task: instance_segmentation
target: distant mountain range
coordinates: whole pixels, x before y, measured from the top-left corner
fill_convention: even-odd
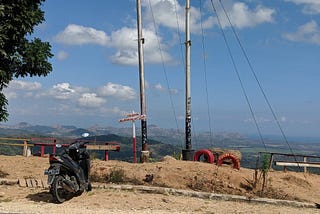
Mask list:
[[[298,154],[320,155],[320,146],[319,141],[315,142],[304,142],[302,137],[300,141],[290,142],[291,150],[287,143],[277,136],[271,136],[265,137],[263,142],[256,136],[247,136],[237,133],[231,133],[223,132],[212,135],[210,132],[193,133],[192,141],[192,145],[195,150],[206,148],[217,148],[236,149],[241,151],[242,155],[242,160],[241,165],[249,167],[256,163],[256,157],[259,152],[273,152],[290,153],[293,151]],[[71,143],[75,139],[80,138],[82,133],[86,132],[90,134],[89,138],[93,140],[110,141],[118,141],[121,145],[121,153],[110,152],[111,159],[117,159],[130,161],[133,159],[132,148],[132,127],[125,128],[93,126],[88,128],[79,128],[75,126],[65,125],[56,125],[52,126],[34,125],[21,121],[21,123],[11,126],[0,124],[0,137],[28,138],[41,137],[53,137],[59,140],[66,140]],[[155,125],[148,125],[148,139],[149,149],[153,157],[157,159],[165,155],[179,154],[184,147],[184,131],[173,129],[167,129],[161,128]],[[137,145],[138,155],[141,148],[140,130],[137,126]],[[98,156],[104,156],[99,153]],[[1,147],[0,154],[2,154]]]
[[[26,122],[22,122],[15,125],[8,125],[0,124],[0,135],[9,137],[16,136],[14,137],[21,136],[19,137],[34,135],[41,135],[49,137],[54,137],[73,138],[77,138],[81,137],[81,134],[87,132],[92,136],[105,135],[113,134],[122,136],[131,137],[132,135],[132,128],[130,127],[125,128],[93,126],[88,128],[79,128],[75,126],[65,125],[44,126],[42,125],[32,125]],[[159,141],[169,144],[176,145],[184,145],[184,132],[180,130],[174,129],[169,129],[161,128],[155,125],[148,125],[148,138]],[[213,139],[209,139],[214,137],[214,140],[219,142],[224,141],[236,140],[237,141],[247,139],[246,137],[238,133],[222,133],[216,134],[212,137],[207,131],[202,133],[197,133],[197,134],[193,141],[198,144],[204,144],[206,145],[213,144]],[[136,127],[137,136],[141,135],[140,134],[140,128]]]
[[[133,161],[132,136],[132,129],[128,128],[113,128],[115,127],[104,128],[95,126],[86,129],[73,126],[68,126],[60,125],[50,126],[32,125],[26,122],[22,122],[13,126],[1,125],[0,128],[0,137],[23,138],[32,138],[31,143],[35,143],[39,139],[51,137],[56,138],[58,143],[70,143],[77,139],[81,138],[81,135],[86,132],[90,134],[87,140],[93,143],[116,142],[121,145],[120,152],[109,152],[110,159],[115,159],[127,161]],[[152,158],[159,159],[166,155],[172,155],[181,150],[178,146],[168,144],[152,139],[148,139],[149,149]],[[12,147],[0,147],[0,154],[10,155],[14,155],[21,152],[20,149]],[[92,157],[104,158],[104,151],[92,151]],[[37,145],[32,148],[32,154],[38,154],[40,150]],[[137,142],[137,155],[139,158],[141,147]],[[45,147],[45,153],[51,153],[53,149]],[[138,136],[136,141],[141,142],[141,140]],[[5,138],[3,141],[6,142]]]
[[[34,125],[24,122],[20,123],[12,126],[4,125],[0,125],[0,136],[3,137],[26,138],[51,137],[56,138],[58,142],[69,143],[73,141],[73,139],[81,138],[81,135],[86,132],[90,134],[88,139],[97,142],[101,141],[106,142],[115,141],[120,143],[121,147],[120,152],[110,152],[109,155],[110,159],[116,159],[128,161],[133,161],[132,136],[132,127],[125,128],[107,127],[94,126],[87,128],[79,128],[75,126],[57,125],[52,126]],[[158,159],[166,155],[179,155],[184,147],[184,134],[181,130],[161,128],[155,125],[148,125],[148,145],[151,156],[154,159]],[[193,145],[194,149],[214,147],[214,143],[226,148],[244,148],[250,143],[254,143],[245,137],[237,133],[222,133],[212,136],[208,133],[204,132],[196,135],[193,140]],[[140,156],[141,147],[140,128],[137,128],[137,155]],[[97,152],[94,156],[101,158],[104,156],[103,152]],[[34,147],[32,152],[37,153],[39,149]],[[0,149],[0,154],[7,154]],[[15,151],[10,150],[10,154],[14,154]],[[49,148],[45,151],[50,153]]]
[[[70,125],[55,125],[51,126],[37,125],[32,125],[26,122],[20,122],[19,124],[13,125],[0,124],[0,135],[3,136],[14,137],[21,136],[19,137],[34,135],[41,135],[49,137],[75,138],[79,138],[81,134],[86,132],[93,136],[113,134],[128,137],[132,136],[132,127],[119,128],[117,127],[109,127],[93,126],[86,128],[81,128]],[[245,146],[249,144],[261,144],[260,139],[258,135],[244,135],[239,133],[229,132],[221,132],[213,134],[208,132],[199,132],[195,133],[192,133],[192,142],[197,147],[214,145],[222,147],[229,146],[233,143],[235,147],[240,147],[244,146],[241,142],[245,142]],[[185,134],[182,130],[162,128],[155,125],[148,125],[148,138],[170,144],[175,145],[184,145]],[[312,137],[287,137],[291,143],[295,144],[314,143],[320,143],[320,138]],[[272,135],[263,135],[264,139],[267,144],[278,144],[283,140],[280,136]],[[138,137],[141,133],[139,127],[137,125],[136,131]]]

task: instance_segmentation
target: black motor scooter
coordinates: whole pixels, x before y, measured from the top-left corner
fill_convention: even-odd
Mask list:
[[[49,158],[50,165],[49,169],[45,170],[45,174],[48,175],[48,184],[50,188],[50,192],[53,196],[53,200],[57,203],[62,203],[67,200],[71,199],[72,197],[81,195],[85,191],[91,191],[91,186],[89,177],[90,173],[90,157],[88,152],[86,149],[86,144],[89,142],[81,141],[76,141],[68,146],[67,148],[63,148],[59,155],[51,154]],[[57,148],[63,147],[59,144],[57,144]],[[84,134],[83,136],[88,136],[88,134]]]

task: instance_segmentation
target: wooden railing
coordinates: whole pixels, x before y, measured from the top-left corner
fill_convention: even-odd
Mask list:
[[[109,151],[120,151],[120,146],[118,142],[113,141],[111,142],[107,142],[103,145],[99,144],[100,145],[94,144],[96,145],[89,144],[86,146],[87,150],[104,150],[105,152],[105,161],[108,161],[109,159]]]
[[[56,154],[56,148],[57,140],[54,138],[33,138],[29,139],[15,138],[0,138],[0,141],[19,141],[23,143],[16,143],[0,142],[0,147],[1,145],[8,146],[14,146],[23,147],[22,155],[27,157],[28,153],[28,148],[31,147],[40,146],[40,151],[39,156],[44,157],[45,155],[45,148],[50,147],[48,148],[52,148],[52,154]],[[120,151],[120,145],[119,143],[114,141],[108,142],[98,142],[94,141],[93,144],[87,144],[86,147],[89,150],[104,150],[105,152],[105,161],[109,160],[109,151]],[[60,144],[64,147],[70,146],[69,145],[69,144]],[[102,144],[95,144],[97,143],[104,143]]]
[[[0,140],[4,141],[8,141],[6,142],[0,142],[0,145],[9,146],[14,146],[23,147],[22,154],[23,156],[27,156],[28,147],[31,147],[35,145],[28,143],[30,140],[31,139],[17,138],[0,138]],[[12,141],[18,141],[22,142],[21,144],[17,143],[8,143],[9,140],[9,142]]]
[[[283,171],[287,170],[287,167],[299,167],[299,168],[303,167],[303,171],[306,173],[307,172],[307,168],[320,168],[320,156],[311,155],[297,154],[278,153],[276,152],[259,152],[259,156],[264,155],[270,155],[269,164],[270,169],[272,169],[274,164],[274,166],[283,166]],[[276,156],[282,158],[275,160]],[[257,162],[257,166],[255,167],[258,167],[258,159]],[[311,159],[313,160],[311,162],[310,158]],[[291,160],[287,159],[291,158]],[[316,160],[318,161],[313,161]]]

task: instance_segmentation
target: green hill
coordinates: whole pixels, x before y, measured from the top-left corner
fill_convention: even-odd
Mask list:
[[[133,150],[133,143],[132,138],[117,135],[113,134],[108,135],[92,136],[85,139],[89,139],[92,143],[97,142],[97,144],[104,142],[109,142],[113,141],[118,142],[121,148],[119,152],[115,152],[109,151],[109,159],[116,160],[122,160],[132,162],[134,157]],[[179,147],[163,143],[155,140],[149,139],[148,144],[150,153],[150,157],[155,160],[159,160],[166,155],[173,155],[175,151],[176,153],[181,150]],[[142,145],[141,144],[141,138],[136,139],[137,143],[136,147],[137,151],[137,159],[139,159],[140,154]],[[102,151],[99,152],[95,151],[91,151],[92,157],[97,157],[103,160],[104,156],[104,152]]]

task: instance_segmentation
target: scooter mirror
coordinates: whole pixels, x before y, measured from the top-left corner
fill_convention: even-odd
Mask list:
[[[89,135],[89,133],[84,133],[83,132],[82,137],[88,137]]]
[[[56,144],[57,149],[58,148],[61,148],[63,146],[60,144]]]

